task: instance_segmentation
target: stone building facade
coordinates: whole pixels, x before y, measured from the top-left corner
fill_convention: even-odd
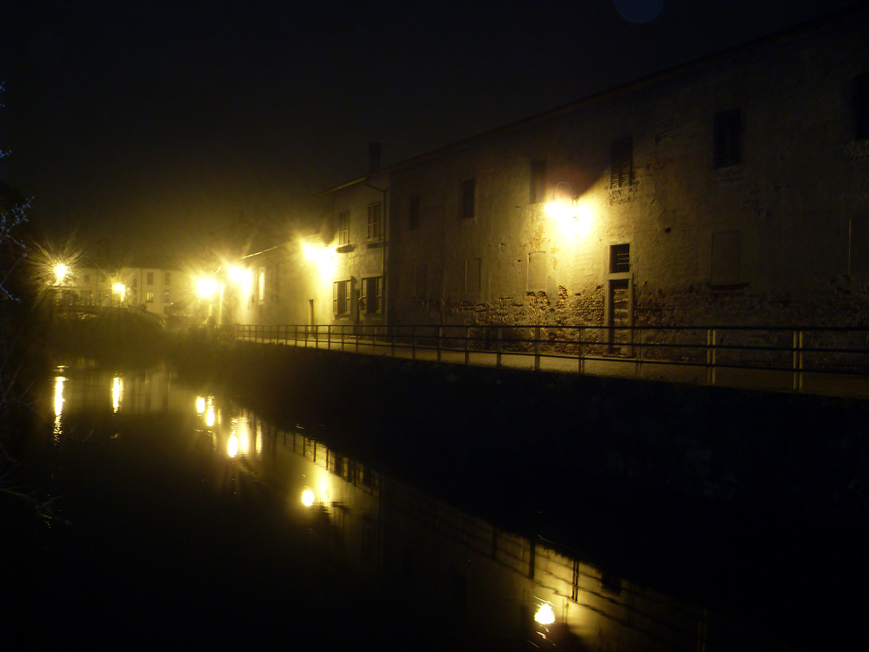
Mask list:
[[[386,294],[390,324],[524,324],[610,326],[631,325],[857,325],[869,323],[869,21],[863,9],[837,15],[475,137],[384,170],[389,182],[389,243]]]

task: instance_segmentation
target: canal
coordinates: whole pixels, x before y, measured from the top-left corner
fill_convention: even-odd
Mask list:
[[[794,531],[735,533],[728,521],[697,529],[676,520],[636,528],[574,496],[571,514],[560,509],[556,519],[574,521],[570,528],[549,527],[546,488],[528,488],[508,477],[514,495],[494,496],[489,476],[442,479],[455,490],[440,494],[430,481],[414,484],[413,468],[396,477],[371,460],[356,460],[327,445],[328,434],[311,432],[293,423],[273,423],[216,391],[180,382],[165,367],[114,373],[81,359],[57,366],[41,399],[32,406],[43,418],[16,477],[15,490],[33,498],[42,517],[18,516],[15,534],[4,534],[4,634],[19,650],[85,645],[91,649],[180,649],[244,645],[251,648],[469,650],[627,650],[670,651],[815,649],[822,640],[844,650],[862,609],[847,590],[866,575],[865,564],[849,543],[809,535],[794,546]],[[539,533],[566,532],[560,541]],[[672,540],[671,555],[659,553]]]

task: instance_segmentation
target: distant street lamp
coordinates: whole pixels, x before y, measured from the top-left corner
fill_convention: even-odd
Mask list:
[[[125,299],[126,287],[123,283],[116,283],[112,286],[113,294],[118,296],[119,305],[123,303]]]
[[[66,277],[69,272],[69,268],[67,264],[61,262],[55,265],[54,271],[55,275],[55,284],[59,285],[63,283]]]
[[[201,298],[206,299],[211,297],[218,291],[218,284],[216,280],[208,278],[204,279],[201,279],[196,282],[196,286],[197,292]]]

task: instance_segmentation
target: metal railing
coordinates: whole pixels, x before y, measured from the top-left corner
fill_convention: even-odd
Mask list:
[[[289,325],[237,326],[237,337],[246,340],[370,354],[458,363],[605,374],[604,366],[618,366],[618,375],[632,375],[638,377],[673,376],[673,370],[690,371],[690,381],[711,384],[740,384],[731,378],[723,379],[721,374],[744,372],[765,372],[777,374],[779,387],[803,392],[806,378],[812,375],[869,377],[869,328],[831,327],[808,327],[802,328],[735,326],[712,327],[690,326],[634,326],[630,327],[527,325],[506,326],[358,325]]]

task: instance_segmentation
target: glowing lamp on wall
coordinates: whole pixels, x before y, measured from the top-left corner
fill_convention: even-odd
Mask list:
[[[577,219],[578,198],[569,183],[564,182],[560,182],[555,186],[553,199],[545,205],[544,209],[547,215],[554,218],[572,218]]]

